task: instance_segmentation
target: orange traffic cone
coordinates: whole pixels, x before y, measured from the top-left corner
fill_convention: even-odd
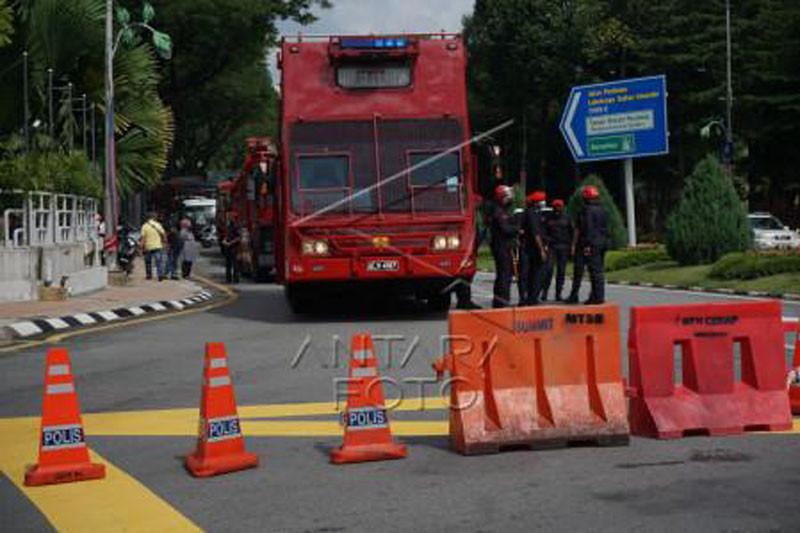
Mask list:
[[[197,450],[185,458],[185,466],[194,477],[207,477],[255,467],[259,464],[257,455],[246,452],[244,440],[238,415],[232,382],[229,373],[224,343],[207,343],[205,354],[204,381],[202,392]]]
[[[344,420],[345,429],[343,445],[331,452],[331,461],[336,464],[351,463],[402,458],[406,456],[406,448],[392,439],[387,412],[385,408],[381,382],[378,371],[378,362],[375,357],[370,335],[363,333],[352,336],[347,405]]]
[[[79,403],[73,380],[68,352],[63,348],[47,348],[45,383],[39,447],[39,462],[26,470],[24,485],[32,486],[98,479],[105,478],[105,465],[90,463],[80,411]]]

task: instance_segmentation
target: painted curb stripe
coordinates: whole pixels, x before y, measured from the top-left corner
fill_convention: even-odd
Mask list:
[[[182,310],[194,304],[209,300],[213,297],[212,293],[204,291],[190,298],[179,300],[163,301],[126,308],[117,308],[112,310],[83,313],[55,318],[46,318],[23,321],[10,324],[5,326],[13,333],[13,337],[28,337],[61,330],[81,328],[95,324],[114,321],[123,318],[135,317],[150,313],[166,311],[171,309]]]
[[[42,330],[32,322],[20,322],[9,325],[8,327],[12,330],[19,336],[24,337],[33,335],[38,334],[42,332]]]
[[[74,318],[80,322],[84,325],[90,325],[95,323],[99,320],[89,314],[85,314],[81,313],[83,314],[74,315]]]

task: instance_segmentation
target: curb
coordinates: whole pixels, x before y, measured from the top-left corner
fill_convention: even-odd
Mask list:
[[[10,340],[23,339],[56,332],[64,332],[150,314],[180,311],[210,301],[214,296],[214,292],[204,289],[191,296],[180,300],[160,301],[136,306],[115,308],[110,310],[76,314],[53,318],[39,318],[12,323],[4,327],[6,337]]]

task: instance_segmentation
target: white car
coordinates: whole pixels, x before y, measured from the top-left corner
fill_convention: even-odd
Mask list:
[[[795,250],[800,249],[800,235],[795,231],[791,230],[788,226],[784,226],[778,219],[769,213],[761,212],[748,214],[748,217],[753,233],[754,247],[758,250],[789,249]]]

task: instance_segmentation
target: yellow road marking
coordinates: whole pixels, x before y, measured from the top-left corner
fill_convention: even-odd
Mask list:
[[[207,305],[179,311],[157,313],[153,315],[95,326],[89,327],[52,335],[40,340],[24,342],[0,348],[0,354],[18,351],[43,345],[49,343],[56,343],[72,337],[126,327],[169,318],[208,311],[234,303],[238,298],[238,293],[226,287],[201,276],[195,276],[205,283],[227,294],[227,298],[223,301]]]
[[[107,476],[102,480],[72,483],[39,487],[28,487],[23,484],[25,465],[35,463],[36,459],[39,425],[37,418],[0,420],[0,468],[19,490],[29,498],[58,531],[111,531],[123,529],[127,531],[201,531],[196,525],[134,478],[95,453],[91,453],[92,461],[105,463]]]
[[[83,414],[83,420],[87,435],[104,436],[189,436],[197,434],[199,410],[194,408],[96,413]],[[300,436],[305,427],[311,436],[342,434],[337,420],[319,421],[265,421],[248,419],[271,418],[287,418],[305,416],[333,416],[341,414],[334,402],[272,404],[243,406],[238,409],[245,435],[262,436],[281,436],[283,430],[287,436]],[[399,402],[387,401],[387,406],[392,406],[392,411],[429,411],[447,409],[448,399],[434,398],[406,398]],[[420,435],[429,435],[431,430],[429,421],[398,421],[392,423],[401,434],[414,435],[415,428],[421,431]],[[39,424],[39,417],[25,417],[5,420]],[[328,427],[332,424],[339,428],[334,432]]]

